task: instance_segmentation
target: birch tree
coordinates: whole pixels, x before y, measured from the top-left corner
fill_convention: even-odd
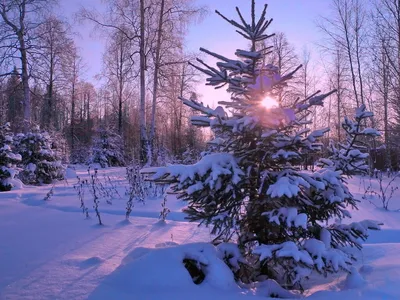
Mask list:
[[[117,114],[117,124],[118,132],[121,136],[123,132],[123,106],[127,98],[126,96],[130,85],[129,83],[134,80],[136,71],[134,69],[134,62],[131,57],[132,48],[132,44],[126,36],[119,31],[115,31],[109,38],[109,45],[108,45],[103,59],[104,67],[104,76],[107,80],[107,84],[111,87],[117,98],[116,108]]]
[[[396,150],[399,144],[397,141],[400,134],[400,42],[400,0],[376,0],[374,3],[374,19],[377,29],[376,39],[378,43],[378,49],[380,49],[377,54],[376,59],[378,75],[377,82],[378,91],[384,102],[384,136],[387,149],[386,154],[386,163],[389,168],[390,166],[391,155],[396,153],[399,158],[399,151]],[[399,161],[397,161],[397,167],[399,166]]]
[[[36,32],[38,39],[39,49],[34,53],[33,58],[35,66],[35,70],[31,73],[36,77],[45,85],[46,92],[44,98],[42,110],[42,128],[49,129],[57,128],[57,115],[56,117],[57,106],[55,95],[57,88],[61,89],[66,79],[63,70],[63,65],[67,64],[68,57],[74,50],[74,43],[71,36],[68,24],[53,16],[49,16]]]
[[[49,5],[51,5],[52,1],[42,0],[5,0],[0,2],[0,42],[2,53],[0,64],[5,63],[9,63],[15,59],[19,60],[20,64],[18,71],[21,77],[24,92],[23,107],[24,130],[27,131],[31,123],[31,99],[29,83],[30,73],[29,53],[35,46],[35,40],[32,32],[41,25],[43,13],[49,9]],[[12,71],[1,74],[3,76],[11,75]]]
[[[331,11],[330,17],[322,17],[318,25],[327,38],[327,45],[324,46],[327,50],[336,48],[338,44],[343,49],[346,56],[349,69],[349,79],[351,83],[352,91],[356,107],[364,103],[363,63],[363,51],[366,47],[366,13],[360,0],[332,0]]]

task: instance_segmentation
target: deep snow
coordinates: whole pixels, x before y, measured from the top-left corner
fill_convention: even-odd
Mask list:
[[[208,242],[212,239],[207,228],[199,228],[197,224],[186,222],[181,209],[186,205],[172,195],[168,196],[167,205],[171,211],[165,224],[158,219],[161,208],[161,199],[149,199],[145,205],[135,203],[129,222],[125,221],[125,206],[127,198],[124,194],[126,184],[124,168],[109,168],[99,170],[99,175],[107,174],[116,185],[121,196],[113,198],[112,205],[101,200],[100,209],[105,226],[99,226],[92,209],[92,197],[88,192],[85,196],[85,203],[90,211],[91,219],[84,218],[76,192],[72,185],[76,183],[75,172],[68,169],[67,181],[58,182],[54,187],[54,195],[47,201],[43,200],[52,185],[36,187],[28,186],[0,194],[0,299],[198,299],[265,299],[267,287],[260,286],[256,289],[240,289],[220,262],[214,248],[202,243],[193,245],[188,243]],[[361,200],[360,209],[352,212],[354,221],[372,219],[384,222],[381,232],[372,232],[359,255],[359,260],[350,276],[342,273],[325,278],[313,277],[304,285],[307,289],[304,295],[311,299],[400,299],[400,211],[400,191],[396,191],[388,211],[375,207],[370,201],[379,206],[376,197],[362,198],[366,186],[370,185],[370,178],[351,178],[349,185],[356,198]],[[210,266],[209,273],[212,278],[198,286],[194,284],[181,262],[184,257],[201,254]],[[82,178],[87,178],[86,167],[77,168],[77,174]],[[371,185],[377,191],[377,182],[372,178]],[[400,185],[400,178],[394,184]]]

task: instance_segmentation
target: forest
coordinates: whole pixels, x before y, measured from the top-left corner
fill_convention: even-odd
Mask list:
[[[2,0],[0,8],[0,299],[244,299],[399,299],[400,241],[400,0],[287,0],[281,2],[258,0],[237,1],[187,0],[105,0],[95,5],[89,0],[80,3],[51,0]],[[87,31],[99,43],[89,51]],[[237,38],[230,38],[224,25],[229,27]],[[95,63],[94,56],[101,56],[100,66]],[[311,43],[307,35],[319,34]],[[283,25],[273,23],[275,14]]]
[[[83,7],[75,13],[75,22],[92,25],[106,44],[102,62],[101,83],[84,81],[82,75],[87,67],[75,43],[76,35],[71,26],[57,11],[57,2],[44,1],[7,1],[1,6],[0,123],[10,122],[13,133],[26,132],[38,126],[55,140],[63,162],[85,163],[92,159],[100,140],[105,138],[116,151],[122,151],[123,161],[114,161],[109,165],[122,165],[135,160],[142,164],[161,165],[166,160],[183,160],[188,153],[199,153],[204,150],[208,132],[193,128],[190,124],[191,112],[178,97],[202,99],[197,87],[203,80],[199,71],[191,65],[198,54],[185,51],[185,40],[189,26],[194,26],[207,15],[207,8],[188,0],[142,1],[106,1],[104,11],[100,12]],[[331,139],[343,141],[344,133],[340,125],[342,117],[351,115],[354,108],[364,103],[374,114],[373,125],[383,133],[382,137],[369,142],[373,168],[397,170],[399,164],[397,138],[399,133],[400,111],[399,91],[400,83],[400,22],[398,17],[400,10],[398,3],[390,0],[358,1],[331,0],[331,10],[317,19],[315,24],[325,38],[311,48],[296,49],[282,32],[277,32],[274,36],[258,45],[259,49],[272,46],[263,63],[275,65],[282,75],[301,65],[293,81],[278,92],[277,99],[280,105],[290,107],[299,98],[319,90],[337,90],[330,97],[323,108],[315,108],[311,117],[315,128],[332,127],[324,143]]]

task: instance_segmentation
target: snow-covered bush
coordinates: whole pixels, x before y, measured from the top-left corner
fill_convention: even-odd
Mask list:
[[[117,185],[113,179],[106,175],[100,176],[100,171],[96,168],[88,167],[87,171],[88,179],[83,180],[78,176],[76,177],[78,181],[74,185],[74,189],[76,190],[82,212],[86,218],[89,218],[89,209],[86,201],[93,201],[93,208],[97,218],[99,225],[103,225],[100,210],[100,204],[105,203],[112,206],[114,200],[121,197],[117,189]],[[88,198],[88,193],[90,195]]]
[[[81,210],[82,208],[82,212],[88,220],[89,217],[89,212],[88,208],[85,203],[85,189],[88,183],[87,184],[87,179],[86,181],[82,180],[81,179],[78,175],[77,178],[78,182],[73,186],[77,193],[79,199],[80,205]]]
[[[64,133],[59,131],[50,131],[52,132],[48,132],[48,133],[51,138],[51,148],[55,154],[61,161],[64,165],[70,162],[70,151],[67,139],[66,138]]]
[[[75,148],[71,153],[69,161],[72,164],[86,164],[91,158],[90,147],[83,145],[79,145],[75,147]]]
[[[100,199],[99,186],[98,182],[99,183],[97,175],[98,174],[98,170],[96,169],[92,172],[91,173],[89,168],[88,172],[90,177],[89,184],[89,191],[92,195],[93,199],[93,207],[95,211],[98,222],[99,225],[103,225],[100,212],[99,209]]]
[[[144,205],[147,198],[159,198],[163,196],[168,186],[164,184],[165,185],[156,184],[150,181],[145,181],[144,176],[140,174],[140,165],[137,161],[133,161],[131,165],[126,168],[126,177],[129,183],[129,187],[126,192],[128,199],[126,207],[126,218],[129,219],[130,214],[136,202]]]
[[[138,202],[144,204],[146,195],[145,191],[145,187],[146,183],[143,178],[139,172],[140,168],[138,163],[134,163],[126,168],[126,174],[129,185],[129,189],[127,189],[126,194],[129,196],[126,207],[126,218],[128,220],[134,206],[135,202]]]
[[[60,158],[56,154],[53,148],[53,141],[50,135],[46,131],[41,132],[39,128],[35,128],[34,130],[25,134],[21,133],[17,134],[15,138],[14,143],[16,150],[22,157],[20,164],[22,170],[18,176],[25,184],[47,184],[51,183],[55,180],[59,180],[63,179],[65,170]]]
[[[394,174],[394,176],[385,180],[383,176],[383,172],[375,172],[377,177],[376,176],[379,186],[378,192],[372,186],[372,181],[370,178],[370,183],[368,187],[365,188],[364,194],[362,198],[366,200],[367,199],[374,205],[378,207],[378,205],[370,199],[376,197],[379,201],[381,203],[381,207],[386,210],[389,210],[389,204],[393,198],[394,194],[400,187],[396,184],[396,179],[400,178],[399,173]]]
[[[102,168],[116,166],[125,166],[126,162],[125,161],[123,140],[122,140],[121,136],[109,129],[102,128],[98,131],[96,139],[94,139],[91,156],[88,163],[98,163]]]
[[[233,241],[237,243],[247,261],[246,268],[250,267],[250,272],[243,272],[239,279],[246,282],[265,280],[275,280],[286,288],[301,287],[301,280],[308,277],[313,270],[323,274],[343,270],[350,271],[350,266],[355,257],[344,250],[349,246],[361,247],[360,240],[365,239],[369,229],[379,229],[378,223],[370,221],[346,224],[342,220],[351,216],[346,207],[356,207],[357,203],[346,185],[346,177],[366,170],[367,154],[363,152],[360,137],[377,135],[375,130],[364,127],[364,120],[372,115],[362,107],[357,110],[355,120],[346,119],[343,126],[348,135],[346,143],[329,147],[332,153],[330,158],[321,160],[321,168],[313,174],[300,169],[305,157],[311,154],[321,152],[323,145],[319,140],[330,128],[311,131],[307,117],[315,105],[323,105],[323,99],[335,91],[325,94],[316,93],[290,107],[282,107],[273,100],[280,88],[293,77],[296,70],[283,76],[271,65],[262,65],[263,53],[256,50],[256,43],[271,37],[265,32],[271,21],[266,19],[266,5],[257,21],[255,17],[255,1],[252,0],[252,22],[246,22],[238,9],[240,21],[235,21],[222,17],[238,29],[239,33],[251,42],[251,50],[236,50],[237,59],[230,59],[203,49],[202,51],[219,60],[216,68],[209,66],[199,59],[202,67],[194,66],[207,75],[208,84],[217,87],[227,85],[232,100],[221,102],[230,112],[219,106],[214,110],[193,99],[182,99],[186,105],[202,114],[191,117],[192,125],[210,127],[214,135],[212,152],[193,165],[174,165],[141,170],[151,181],[172,183],[172,189],[188,202],[187,212],[189,221],[197,221],[211,227],[217,241]]]
[[[13,136],[10,130],[10,122],[0,126],[0,191],[9,191],[13,187],[14,177],[18,174],[16,166],[21,160],[21,156],[13,152],[12,148],[13,144]]]

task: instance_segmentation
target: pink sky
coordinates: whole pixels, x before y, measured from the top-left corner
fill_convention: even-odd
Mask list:
[[[274,19],[269,32],[279,31],[284,32],[300,54],[305,46],[313,51],[316,42],[321,41],[321,35],[315,23],[320,15],[326,15],[329,11],[329,1],[325,0],[272,0],[268,1],[260,0],[256,4],[260,11],[264,3],[269,3],[267,16]],[[235,31],[233,27],[214,13],[215,8],[229,18],[236,18],[235,6],[239,6],[245,16],[249,16],[250,0],[196,0],[196,4],[207,6],[210,12],[201,23],[190,26],[186,45],[188,50],[193,51],[203,47],[231,58],[236,48],[246,47],[246,43]],[[102,41],[94,35],[89,24],[75,24],[75,30],[81,35],[76,40],[88,68],[85,76],[87,80],[95,81],[94,76],[101,72],[101,65],[102,53],[104,49]],[[71,17],[83,5],[87,7],[95,7],[101,11],[102,7],[101,0],[61,0],[60,6],[62,14]],[[215,91],[210,87],[206,87],[202,84],[198,90],[203,96],[204,101],[212,105],[217,103],[221,98],[226,100],[227,94],[222,90]],[[316,60],[319,56],[318,51],[314,51],[313,56]]]

